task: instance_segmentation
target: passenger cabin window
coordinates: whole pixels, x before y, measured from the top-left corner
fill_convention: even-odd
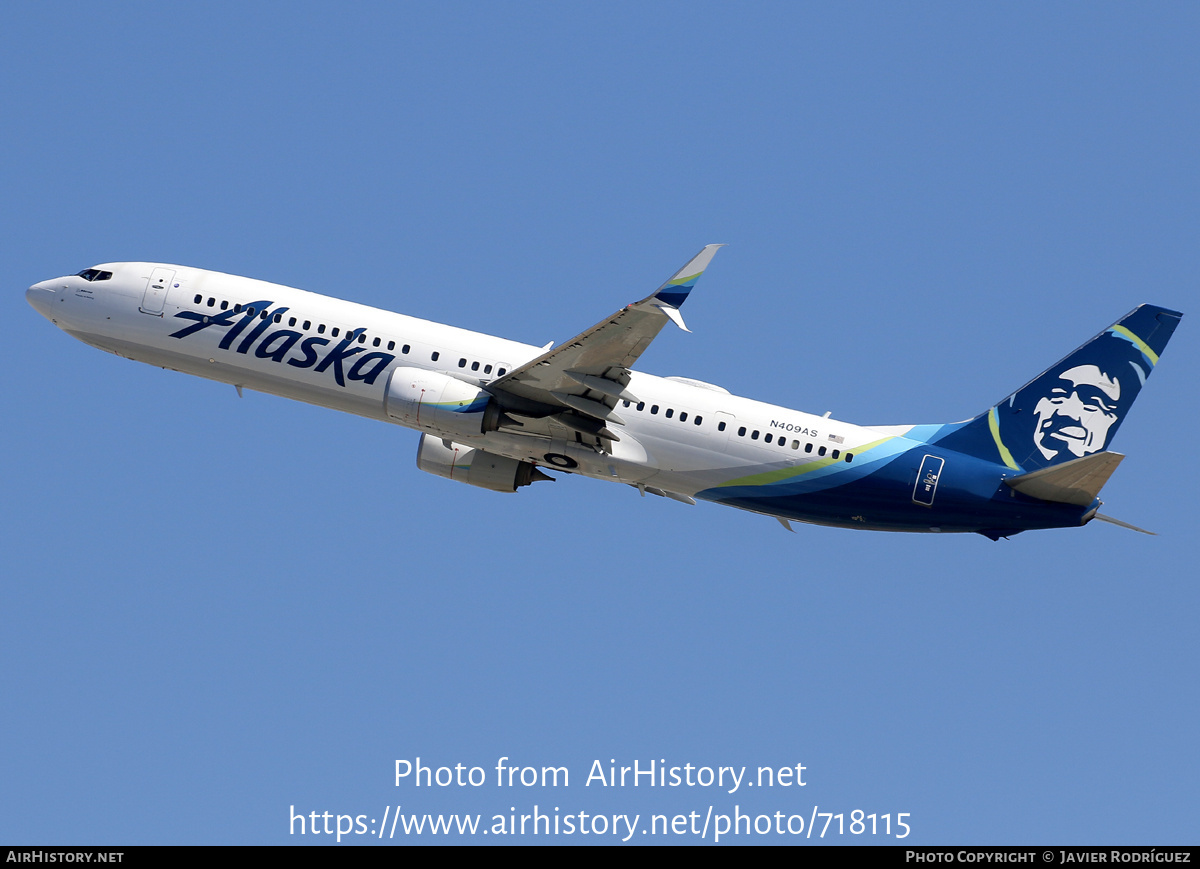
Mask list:
[[[665,413],[665,417],[668,418],[672,418],[674,413],[674,411],[672,408],[668,408]]]
[[[431,355],[431,360],[434,361],[438,361],[440,354],[438,351],[434,351]]]
[[[201,304],[202,300],[202,296],[198,294],[194,297],[194,304],[198,304],[197,305]]]
[[[718,423],[718,431],[722,431],[722,432],[726,430],[726,422],[722,421]],[[697,418],[697,424],[699,424],[699,418]]]
[[[657,414],[659,410],[659,406],[657,405],[652,405],[651,408],[650,413],[653,414]]]
[[[471,365],[471,371],[478,371],[481,364],[477,361],[473,361]]]
[[[461,358],[458,362],[458,367],[461,368],[465,368],[467,360],[465,358]]]
[[[702,421],[702,416],[696,416],[694,419],[694,424],[698,426],[701,425]]]
[[[226,300],[222,300],[220,307],[223,310],[227,310],[229,306],[229,302]]]

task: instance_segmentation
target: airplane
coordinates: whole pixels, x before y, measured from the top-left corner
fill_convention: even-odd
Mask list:
[[[1099,492],[1124,456],[1106,449],[1155,365],[1183,314],[1144,303],[1017,390],[973,418],[949,424],[861,426],[736,396],[720,386],[684,377],[658,377],[633,369],[641,355],[668,321],[688,332],[680,310],[721,245],[707,245],[652,294],[621,309],[563,344],[538,347],[262,281],[178,265],[136,262],[105,263],[31,286],[25,294],[32,307],[68,334],[90,345],[123,357],[250,389],[340,410],[419,431],[417,466],[426,472],[483,489],[510,493],[559,472],[627,484],[641,492],[693,505],[700,499],[772,517],[790,531],[792,522],[881,531],[976,532],[996,541],[1027,530],[1083,526],[1096,518],[1138,531],[1145,530],[1099,513]]]

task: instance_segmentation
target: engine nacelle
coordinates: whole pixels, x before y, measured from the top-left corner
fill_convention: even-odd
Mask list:
[[[531,462],[513,459],[451,442],[450,447],[436,436],[422,434],[418,449],[417,464],[419,469],[438,476],[499,492],[515,492],[517,488],[528,485],[535,481],[555,479],[538,470]]]
[[[455,436],[471,437],[497,428],[499,409],[489,394],[477,386],[439,373],[411,367],[397,367],[390,375],[385,394],[385,412],[389,418],[405,426],[432,432],[451,438]]]

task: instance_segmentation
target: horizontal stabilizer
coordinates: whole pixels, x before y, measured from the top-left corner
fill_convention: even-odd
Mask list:
[[[1042,500],[1084,506],[1092,504],[1102,488],[1125,456],[1117,453],[1104,451],[1004,480],[1006,484],[1021,493]]]
[[[1128,529],[1153,536],[1157,536],[1157,532],[1153,532],[1111,517],[1096,513],[1093,518]]]

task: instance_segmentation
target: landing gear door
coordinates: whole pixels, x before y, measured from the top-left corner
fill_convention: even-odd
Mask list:
[[[166,297],[176,272],[170,269],[156,267],[148,280],[143,299],[139,310],[144,313],[156,316],[162,316]]]

